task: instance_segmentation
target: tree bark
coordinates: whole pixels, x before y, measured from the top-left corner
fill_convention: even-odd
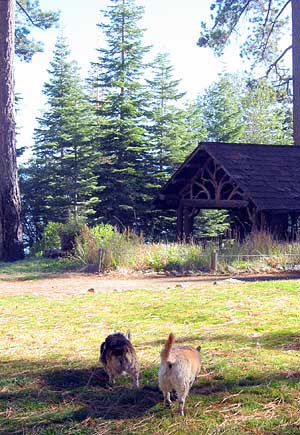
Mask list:
[[[14,74],[13,65],[14,61],[15,7],[15,0],[0,0],[0,261],[14,261],[23,258],[22,229],[20,215],[20,198],[17,174],[16,151],[16,140],[14,106]]]
[[[293,82],[293,127],[294,145],[300,146],[300,0],[292,0],[292,42]]]

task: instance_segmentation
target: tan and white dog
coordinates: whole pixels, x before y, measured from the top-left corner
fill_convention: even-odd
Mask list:
[[[161,363],[158,377],[159,387],[163,393],[165,406],[170,406],[171,404],[170,394],[172,390],[175,390],[179,404],[179,411],[181,415],[184,415],[184,411],[185,401],[191,387],[199,373],[201,368],[200,345],[197,349],[191,346],[178,346],[174,347],[175,337],[171,332],[160,354],[161,356]]]
[[[139,366],[135,350],[131,342],[131,335],[129,330],[126,335],[116,332],[108,336],[101,345],[100,350],[100,357],[99,359],[102,363],[111,383],[115,383],[115,378],[125,373],[132,375],[133,384],[137,389],[139,386]]]

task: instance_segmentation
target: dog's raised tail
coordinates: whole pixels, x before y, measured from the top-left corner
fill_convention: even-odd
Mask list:
[[[170,333],[168,338],[160,354],[163,361],[166,361],[168,358],[171,350],[175,341],[175,337],[173,333]]]

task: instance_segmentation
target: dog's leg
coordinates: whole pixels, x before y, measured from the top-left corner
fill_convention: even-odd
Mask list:
[[[135,388],[139,388],[139,372],[138,370],[134,370],[132,374],[133,384]]]
[[[193,385],[195,381],[195,377],[193,377],[190,381],[189,387],[190,389]]]
[[[115,384],[115,380],[114,376],[110,375],[109,376],[109,382],[112,386],[113,385]]]
[[[176,390],[177,397],[178,397],[179,408],[179,412],[183,417],[185,414],[185,408],[184,410],[185,405],[185,401],[188,394],[189,389],[186,389],[182,391],[178,391]]]
[[[185,404],[185,400],[181,398],[179,401],[179,412],[183,417],[185,414],[184,406]]]
[[[163,391],[164,401],[164,405],[167,407],[171,407],[172,402],[171,401],[170,396],[170,392],[166,391]]]
[[[114,372],[107,367],[107,370],[106,370],[109,377],[109,382],[111,385],[115,384],[115,377]]]

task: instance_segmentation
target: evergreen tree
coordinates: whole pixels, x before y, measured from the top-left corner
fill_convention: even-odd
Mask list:
[[[55,24],[56,24],[59,18],[59,13],[55,11],[46,11],[41,9],[39,0],[18,0],[16,7],[16,20],[15,43],[15,50],[18,57],[24,61],[29,62],[35,53],[43,51],[43,45],[41,41],[38,41],[32,36],[31,31],[33,27],[36,27],[44,30],[50,28]]]
[[[97,187],[97,178],[95,174],[98,163],[99,155],[95,148],[95,141],[96,121],[91,104],[84,92],[76,63],[68,61],[69,51],[64,37],[59,37],[55,46],[54,54],[49,73],[50,77],[48,82],[44,84],[44,93],[47,98],[47,109],[38,120],[38,126],[35,131],[35,143],[31,164],[24,176],[24,200],[33,215],[32,220],[41,226],[49,221],[66,222],[71,215],[76,221],[81,214],[92,215],[98,199],[96,195]]]
[[[212,13],[208,22],[201,22],[201,31],[198,43],[200,47],[211,47],[217,55],[222,55],[225,47],[229,45],[231,39],[234,34],[240,36],[240,54],[242,58],[253,59],[253,67],[259,63],[265,65],[268,73],[274,72],[280,81],[288,79],[289,75],[286,64],[283,60],[284,56],[292,47],[285,47],[282,53],[282,35],[290,31],[291,20],[288,14],[290,13],[288,5],[295,0],[263,0],[259,1],[237,0],[217,0],[211,2],[211,9]]]
[[[176,168],[196,146],[198,141],[201,140],[202,126],[198,108],[192,104],[183,105],[181,101],[185,94],[179,90],[180,81],[173,78],[173,68],[169,60],[168,54],[163,54],[158,54],[153,63],[152,72],[152,77],[146,81],[149,87],[148,128],[149,157],[151,162],[150,171],[153,177],[152,187],[153,191],[152,195],[156,196],[159,190],[172,174]],[[175,217],[172,215],[161,217],[159,210],[153,210],[152,215],[152,226],[151,237],[158,237],[162,231],[168,236],[175,233]]]
[[[147,80],[150,92],[149,117],[149,124],[148,128],[149,142],[151,145],[151,154],[156,170],[156,175],[157,181],[164,182],[169,178],[174,169],[174,151],[182,146],[179,125],[183,123],[184,116],[184,112],[178,108],[178,103],[185,94],[178,90],[180,80],[173,79],[173,68],[170,64],[167,54],[158,54],[153,63],[153,71],[152,78]]]
[[[150,48],[142,45],[143,30],[138,27],[138,22],[142,18],[143,8],[136,5],[135,0],[112,0],[104,14],[106,21],[99,25],[106,38],[106,47],[99,49],[99,56],[97,62],[94,66],[96,79],[94,84],[95,92],[98,96],[96,105],[102,124],[102,129],[100,140],[101,158],[99,172],[99,183],[101,190],[101,202],[97,208],[97,215],[99,220],[120,226],[122,228],[135,226],[141,228],[146,225],[145,216],[150,200],[147,190],[148,178],[148,164],[147,149],[145,137],[145,107],[147,103],[147,96],[144,85],[143,76],[145,65],[143,58]]]
[[[203,117],[203,122],[207,130],[207,140],[219,142],[241,142],[243,137],[244,129],[242,121],[242,110],[240,98],[240,92],[241,82],[237,76],[233,76],[229,74],[222,74],[216,82],[212,84],[198,100],[199,107]],[[229,226],[230,217],[228,211],[218,210],[202,210],[195,219],[196,237],[216,237],[222,234]]]
[[[199,107],[203,118],[203,122],[206,127],[208,140],[233,143],[238,142],[269,144],[278,144],[291,143],[291,131],[290,112],[291,108],[287,99],[281,95],[279,101],[278,96],[273,87],[265,80],[254,80],[238,74],[221,74],[218,80],[210,86],[198,100]]]
[[[198,100],[199,107],[202,113],[203,118],[203,122],[207,130],[207,140],[225,142],[241,142],[243,135],[244,129],[242,121],[242,110],[240,96],[241,81],[237,75],[221,74],[218,80],[212,84]]]
[[[292,109],[288,98],[283,94],[278,96],[274,88],[265,80],[253,80],[244,85],[240,91],[240,96],[242,108],[242,120],[244,127],[243,140],[250,143],[265,144],[292,144],[293,139],[292,134]]]

